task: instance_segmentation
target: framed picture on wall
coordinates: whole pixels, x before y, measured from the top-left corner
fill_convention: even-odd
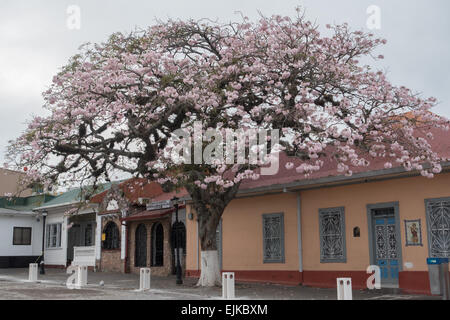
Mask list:
[[[421,221],[422,220],[419,219],[415,220],[405,220],[405,228],[406,242],[406,246],[422,246],[422,240],[421,225]]]

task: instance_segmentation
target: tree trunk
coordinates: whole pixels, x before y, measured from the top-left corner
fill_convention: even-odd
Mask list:
[[[201,246],[201,274],[197,286],[221,286],[221,278],[219,262],[216,239],[216,231],[223,213],[227,205],[235,196],[239,188],[239,182],[232,187],[225,190],[215,190],[212,186],[210,190],[204,190],[194,184],[186,186],[193,200],[193,207],[197,214],[199,230],[199,235]],[[193,179],[199,179],[196,175]]]
[[[197,286],[204,286],[208,287],[221,285],[221,278],[216,239],[216,230],[220,220],[220,214],[211,212],[205,219],[199,216],[199,233],[201,245],[201,274],[197,284]]]
[[[201,250],[201,274],[199,279],[196,286],[212,287],[213,286],[221,286],[221,280],[219,263],[218,254],[218,250]]]

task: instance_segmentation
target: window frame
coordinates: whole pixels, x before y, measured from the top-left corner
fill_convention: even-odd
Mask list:
[[[13,246],[30,246],[32,243],[32,227],[18,227],[14,226],[13,229]],[[25,230],[29,230],[30,235],[29,238],[29,243],[23,243],[24,237],[23,238],[24,233],[22,232]],[[20,230],[21,232],[20,243],[16,243],[15,240],[16,240],[15,233],[16,235],[16,230]]]
[[[150,263],[151,267],[164,267],[164,263],[165,261],[164,257],[165,251],[164,238],[164,227],[162,223],[160,222],[155,222],[151,227],[151,259]],[[162,244],[162,249],[157,251],[156,248],[158,244],[157,243],[157,230],[160,226],[161,230]],[[161,261],[158,260],[160,259]]]
[[[62,248],[62,223],[58,222],[60,223],[54,223],[46,224],[46,249],[58,249]],[[52,229],[53,226],[56,226],[56,234],[53,234]],[[54,247],[52,244],[52,240],[54,236],[56,243]]]
[[[121,249],[121,245],[120,232],[119,228],[116,222],[112,221],[108,221],[105,225],[103,232],[105,235],[105,239],[106,240],[102,241],[102,250],[119,250]],[[113,246],[114,243],[112,239],[111,241],[111,247],[106,247],[105,245],[108,241],[108,233],[106,232],[109,228],[110,224],[114,226],[117,233],[117,246]]]
[[[341,207],[325,208],[319,208],[319,234],[320,256],[320,263],[347,263],[346,235],[345,216],[345,207]],[[335,258],[325,257],[323,250],[323,243],[324,233],[322,225],[322,220],[324,216],[330,214],[330,212],[334,212],[339,210],[341,230],[340,235],[341,235],[343,251],[341,257]]]
[[[428,210],[430,205],[436,202],[450,202],[450,197],[441,197],[439,198],[431,198],[425,199],[425,212],[426,228],[427,232],[428,252],[428,256],[430,257],[449,258],[450,258],[450,254],[446,257],[444,257],[440,255],[435,254],[435,250],[433,249],[432,228],[432,222],[430,221],[429,210]]]
[[[262,214],[262,231],[263,251],[263,263],[285,263],[285,237],[284,216],[284,212],[283,212],[278,213]],[[280,258],[275,259],[271,258],[266,258],[266,237],[265,224],[267,220],[268,219],[273,217],[280,217]]]

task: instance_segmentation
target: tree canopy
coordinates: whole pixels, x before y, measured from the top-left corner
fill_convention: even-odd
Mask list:
[[[281,136],[279,149],[303,160],[299,167],[287,162],[286,167],[306,175],[321,169],[323,156],[335,159],[337,172],[352,175],[351,167],[367,166],[372,158],[386,158],[385,167],[402,166],[408,170],[419,170],[425,177],[440,172],[442,158],[431,149],[429,127],[448,129],[448,120],[429,112],[436,102],[435,98],[424,98],[404,87],[391,85],[384,73],[359,62],[367,57],[383,59],[374,52],[387,41],[361,31],[351,31],[347,24],[328,26],[325,35],[299,12],[295,17],[271,16],[252,22],[244,17],[242,22],[224,24],[207,20],[159,22],[151,27],[128,34],[115,33],[105,43],[84,45],[54,79],[50,88],[44,93],[45,107],[50,112],[50,116],[33,118],[24,134],[10,145],[10,158],[20,167],[27,167],[29,178],[49,185],[56,182],[110,179],[114,172],[119,171],[184,188],[189,192],[201,226],[202,249],[215,249],[215,229],[226,206],[235,196],[241,182],[245,179],[257,179],[254,169],[260,167],[264,162],[226,162],[179,163],[170,155],[177,143],[176,133],[180,128],[193,135],[195,122],[202,122],[202,148],[208,144],[208,131],[221,132],[253,129],[278,130]],[[267,137],[269,153],[274,146]]]

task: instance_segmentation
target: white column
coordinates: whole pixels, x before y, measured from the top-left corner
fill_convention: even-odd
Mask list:
[[[64,263],[62,264],[66,265],[67,260],[67,256],[68,236],[68,223],[69,217],[64,216],[63,221],[61,228],[61,247],[63,250],[63,259]]]
[[[96,225],[95,244],[95,254],[96,260],[101,260],[101,247],[102,227],[102,217],[97,214],[96,217]]]

